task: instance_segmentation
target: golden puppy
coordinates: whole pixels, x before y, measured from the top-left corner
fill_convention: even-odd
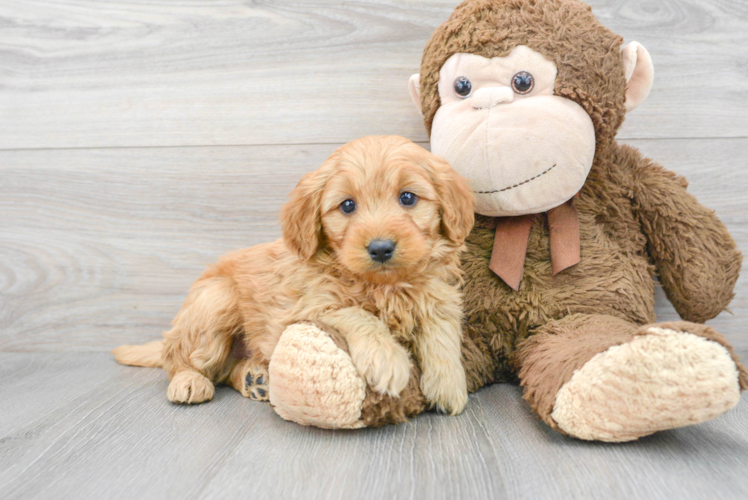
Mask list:
[[[396,396],[408,383],[411,361],[404,345],[413,348],[422,371],[421,387],[426,398],[442,411],[458,414],[467,402],[466,380],[461,361],[461,317],[459,254],[474,222],[472,195],[465,181],[444,161],[402,137],[384,136],[358,139],[336,150],[319,169],[302,177],[282,212],[283,239],[230,253],[205,272],[194,285],[163,341],[137,346],[122,346],[114,350],[117,360],[125,364],[165,367],[171,379],[167,396],[172,402],[197,403],[213,398],[215,383],[229,380],[241,391],[231,372],[238,364],[231,352],[232,340],[242,337],[254,362],[266,366],[285,327],[297,322],[318,321],[335,328],[346,338],[354,366],[374,390]]]

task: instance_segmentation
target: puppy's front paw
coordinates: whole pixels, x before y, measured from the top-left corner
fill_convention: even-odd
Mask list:
[[[436,406],[437,410],[442,413],[446,413],[454,416],[462,412],[468,401],[467,384],[463,367],[461,365],[450,369],[437,369],[424,367],[420,384],[422,392],[426,398],[431,404]]]
[[[390,339],[390,342],[378,342],[374,341],[359,343],[350,346],[351,350],[351,358],[359,373],[367,382],[372,389],[383,394],[397,397],[406,386],[410,376],[411,364],[409,356],[404,347]]]
[[[213,384],[207,377],[196,371],[185,370],[177,373],[170,382],[167,392],[167,398],[174,403],[196,404],[213,399],[215,389]]]

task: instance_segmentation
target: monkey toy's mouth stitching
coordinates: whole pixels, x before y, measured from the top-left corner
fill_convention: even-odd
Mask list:
[[[549,172],[557,166],[555,164],[539,174],[536,175],[519,183],[500,189],[489,191],[473,191],[473,193],[478,194],[493,194],[498,193],[512,189],[528,183],[544,175]]]

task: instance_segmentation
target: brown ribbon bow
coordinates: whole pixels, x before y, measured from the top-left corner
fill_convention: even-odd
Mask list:
[[[522,277],[529,236],[534,214],[496,218],[497,223],[493,248],[490,261],[489,268],[514,290],[518,291]],[[578,215],[573,198],[563,204],[547,212],[550,237],[550,250],[552,266],[552,271],[554,276],[565,269],[575,265],[580,261],[580,243]]]

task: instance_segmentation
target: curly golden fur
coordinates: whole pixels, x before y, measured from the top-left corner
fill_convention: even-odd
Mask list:
[[[407,385],[411,368],[409,349],[414,352],[421,369],[421,389],[429,402],[445,412],[459,413],[467,402],[467,385],[460,357],[462,302],[458,288],[461,278],[458,258],[474,222],[472,195],[466,183],[442,160],[402,137],[386,136],[361,138],[337,149],[319,169],[302,177],[282,212],[283,239],[230,253],[205,272],[192,288],[184,304],[161,343],[116,348],[116,359],[129,365],[163,366],[171,378],[167,398],[178,403],[196,403],[212,399],[215,383],[226,381],[238,385],[231,373],[239,361],[232,353],[232,343],[239,338],[249,349],[251,363],[266,366],[285,327],[299,321],[321,321],[339,330],[347,342],[354,365],[370,386],[382,394],[397,395]],[[383,263],[374,260],[367,249],[370,241],[391,240],[396,244],[391,258]],[[418,200],[410,207],[399,202],[403,191],[415,194]],[[351,213],[342,212],[341,203],[352,198],[357,208]]]

